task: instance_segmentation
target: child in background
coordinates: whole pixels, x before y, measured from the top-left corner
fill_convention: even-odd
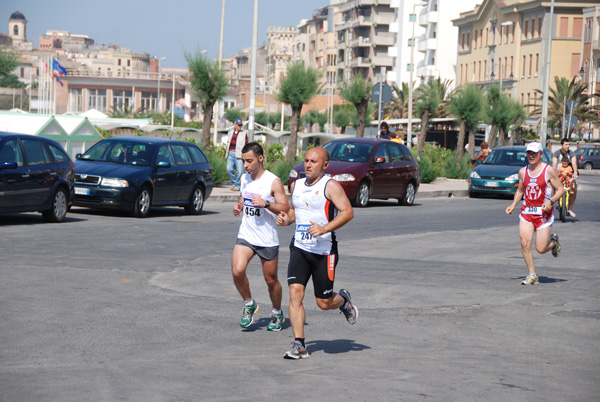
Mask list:
[[[574,173],[573,167],[570,164],[568,156],[563,156],[561,160],[561,164],[557,168],[557,173],[566,190],[570,188],[570,181]],[[574,217],[577,215],[571,210],[569,204],[569,208],[567,212],[567,215]]]

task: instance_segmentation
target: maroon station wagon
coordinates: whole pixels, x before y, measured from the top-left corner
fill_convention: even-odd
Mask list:
[[[324,145],[330,156],[330,163],[325,172],[339,182],[344,189],[346,194],[356,207],[366,207],[370,199],[382,199],[397,198],[401,205],[412,205],[420,183],[418,164],[407,147],[394,141],[382,139],[358,138],[336,139]],[[288,189],[295,180],[305,177],[304,164],[300,162],[290,173],[288,183]]]

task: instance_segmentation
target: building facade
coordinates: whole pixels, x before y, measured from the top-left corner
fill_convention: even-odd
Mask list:
[[[600,78],[600,5],[587,8],[583,10],[584,27],[584,31],[581,43],[582,65],[580,71],[583,83],[588,85],[588,94],[594,94],[600,92],[600,86],[598,82]],[[600,104],[600,100],[592,97],[591,101],[592,105],[596,105]]]

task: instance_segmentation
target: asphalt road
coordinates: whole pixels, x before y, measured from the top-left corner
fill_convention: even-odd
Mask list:
[[[357,324],[351,327],[337,311],[319,311],[308,287],[306,336],[311,358],[300,362],[281,359],[293,340],[288,321],[280,333],[265,331],[271,308],[258,261],[251,262],[249,277],[253,294],[261,307],[256,325],[245,331],[238,327],[242,304],[230,277],[230,257],[239,222],[231,213],[232,203],[208,201],[201,217],[188,217],[178,208],[155,209],[149,219],[133,219],[124,214],[73,208],[63,224],[44,224],[39,214],[0,215],[0,401],[244,401],[248,400],[461,401],[593,401],[600,395],[600,286],[598,240],[600,213],[600,174],[581,177],[576,219],[554,223],[563,248],[560,258],[534,253],[541,284],[532,288],[518,285],[526,273],[517,232],[518,217],[503,213],[510,200],[490,198],[471,199],[451,198],[420,199],[413,207],[400,207],[394,202],[375,202],[368,208],[355,210],[355,219],[338,232],[341,258],[336,275],[336,287],[349,289],[360,312]],[[281,229],[280,280],[285,280],[291,228]],[[288,292],[284,282],[284,304],[287,308]]]

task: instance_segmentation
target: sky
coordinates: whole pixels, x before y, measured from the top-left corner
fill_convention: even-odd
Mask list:
[[[187,66],[184,55],[185,51],[207,50],[207,55],[212,58],[218,58],[219,49],[222,0],[181,0],[175,1],[141,0],[104,0],[97,2],[89,2],[85,0],[62,0],[58,1],[38,0],[0,0],[0,31],[8,34],[8,20],[13,12],[20,11],[27,20],[27,39],[39,46],[39,36],[45,34],[46,30],[61,30],[76,34],[87,35],[98,44],[113,44],[158,58],[167,57],[161,63],[161,67],[183,68]],[[302,18],[311,18],[313,10],[329,5],[329,0],[259,0],[258,45],[266,43],[266,26],[297,26]],[[226,0],[223,45],[223,58],[231,57],[240,50],[252,47],[254,0]]]

